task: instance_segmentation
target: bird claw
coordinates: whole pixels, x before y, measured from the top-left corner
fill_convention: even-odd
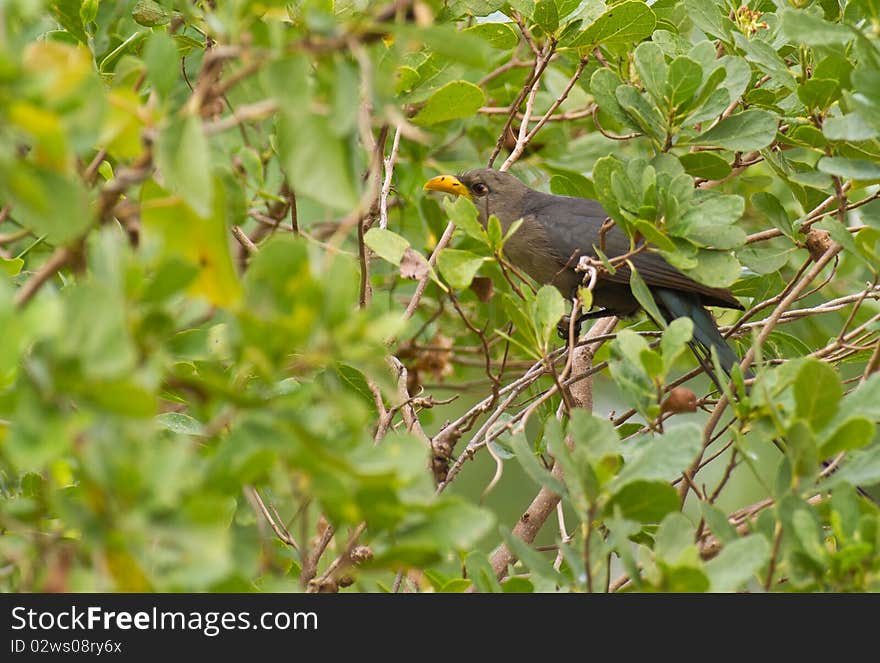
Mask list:
[[[560,339],[567,343],[569,339],[570,319],[570,315],[564,315],[557,325],[557,333]],[[580,319],[576,319],[573,326],[574,339],[579,338],[581,332],[582,320]]]

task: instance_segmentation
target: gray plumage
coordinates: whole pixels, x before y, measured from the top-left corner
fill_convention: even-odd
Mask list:
[[[574,269],[582,255],[597,257],[594,247],[599,245],[600,230],[608,215],[598,202],[588,199],[546,194],[529,188],[511,174],[490,169],[477,169],[466,172],[457,179],[467,188],[484,225],[492,213],[498,217],[505,232],[518,219],[523,218],[522,225],[506,244],[504,251],[510,261],[541,284],[554,284],[567,299],[573,296],[584,275]],[[642,251],[631,258],[632,263],[652,292],[659,309],[667,321],[680,317],[690,317],[694,323],[693,350],[704,367],[711,369],[711,348],[715,349],[722,367],[728,374],[738,359],[721,335],[711,315],[703,306],[715,306],[738,309],[743,308],[728,289],[710,287],[693,280],[670,265],[660,254],[653,251]],[[593,303],[608,315],[631,316],[641,308],[629,286],[631,269],[623,264],[612,274],[602,273],[593,291]],[[614,224],[605,234],[605,255],[612,258],[630,250],[629,238]]]

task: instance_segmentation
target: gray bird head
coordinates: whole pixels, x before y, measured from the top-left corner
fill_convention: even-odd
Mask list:
[[[445,175],[437,176],[425,183],[424,189],[438,191],[465,196],[471,199],[478,210],[481,223],[485,226],[490,215],[495,214],[502,223],[502,229],[506,231],[510,224],[522,217],[525,196],[531,190],[512,174],[487,168],[469,170],[459,176]]]

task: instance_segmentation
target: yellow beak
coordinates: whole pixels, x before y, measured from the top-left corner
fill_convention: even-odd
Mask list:
[[[457,177],[450,175],[441,175],[428,180],[423,187],[424,190],[439,191],[470,198],[470,194],[467,188]]]

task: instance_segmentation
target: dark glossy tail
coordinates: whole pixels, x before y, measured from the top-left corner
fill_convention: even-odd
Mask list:
[[[652,291],[667,322],[682,317],[689,317],[693,322],[693,339],[689,344],[696,358],[716,385],[721,389],[721,383],[716,374],[710,351],[714,348],[723,371],[730,377],[734,365],[740,364],[740,359],[722,336],[712,316],[704,307],[697,294],[655,287]],[[751,373],[747,372],[745,377],[752,377]]]

